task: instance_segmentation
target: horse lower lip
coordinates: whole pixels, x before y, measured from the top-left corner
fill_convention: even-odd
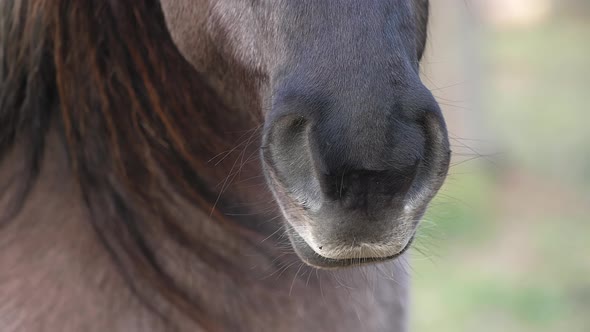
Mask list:
[[[382,262],[394,259],[400,256],[410,248],[414,238],[414,234],[410,239],[404,248],[397,253],[386,257],[366,257],[339,259],[334,259],[325,257],[319,254],[310,247],[299,235],[295,230],[288,231],[293,247],[301,259],[306,263],[317,268],[328,269],[341,268],[366,264]]]

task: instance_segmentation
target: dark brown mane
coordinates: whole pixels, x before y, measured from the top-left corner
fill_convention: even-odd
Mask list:
[[[7,223],[19,210],[38,177],[48,132],[55,131],[68,152],[70,164],[92,216],[93,227],[124,273],[130,265],[143,272],[144,280],[130,282],[131,287],[146,281],[160,291],[150,296],[161,296],[163,301],[185,309],[201,324],[213,328],[215,324],[193,307],[195,301],[175,289],[175,280],[169,277],[154,252],[149,236],[158,232],[166,232],[199,253],[200,258],[214,265],[223,264],[223,260],[203,245],[184,237],[179,217],[174,214],[175,203],[171,197],[180,195],[222,223],[224,219],[213,206],[217,197],[207,177],[216,178],[225,170],[212,168],[206,161],[219,152],[230,149],[235,142],[236,134],[226,133],[249,129],[255,126],[252,115],[229,114],[193,68],[179,54],[166,28],[158,1],[125,1],[9,0],[0,2],[0,158],[4,158],[18,143],[26,147],[27,163],[23,175],[9,186],[19,195],[13,196],[15,209],[2,215],[2,223]]]

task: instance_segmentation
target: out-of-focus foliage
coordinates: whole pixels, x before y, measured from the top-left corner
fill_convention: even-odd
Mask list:
[[[449,179],[426,217],[412,256],[412,274],[414,278],[413,331],[421,332],[472,331],[534,332],[545,331],[590,331],[590,178],[590,2],[584,1],[547,2],[549,10],[545,15],[523,23],[488,19],[486,11],[494,0],[474,2],[456,0],[434,5],[431,48],[424,72],[425,79],[441,102],[449,123],[453,147],[457,153]]]

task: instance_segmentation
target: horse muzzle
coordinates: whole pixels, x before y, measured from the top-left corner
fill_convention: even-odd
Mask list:
[[[291,243],[298,254],[308,264],[320,267],[336,267],[395,258],[408,249],[427,206],[444,181],[449,167],[450,153],[446,128],[439,108],[429,91],[422,87],[415,94],[408,106],[382,107],[370,112],[335,106],[339,103],[329,99],[313,100],[313,96],[277,94],[284,97],[276,101],[265,126],[262,152],[266,177],[285,218]]]

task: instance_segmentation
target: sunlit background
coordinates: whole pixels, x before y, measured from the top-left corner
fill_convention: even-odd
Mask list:
[[[423,79],[439,100],[447,119],[455,156],[448,181],[433,204],[422,228],[416,250],[412,252],[413,278],[412,331],[422,332],[471,331],[524,331],[590,331],[590,128],[590,0],[445,0],[432,2],[431,38],[423,70]]]

